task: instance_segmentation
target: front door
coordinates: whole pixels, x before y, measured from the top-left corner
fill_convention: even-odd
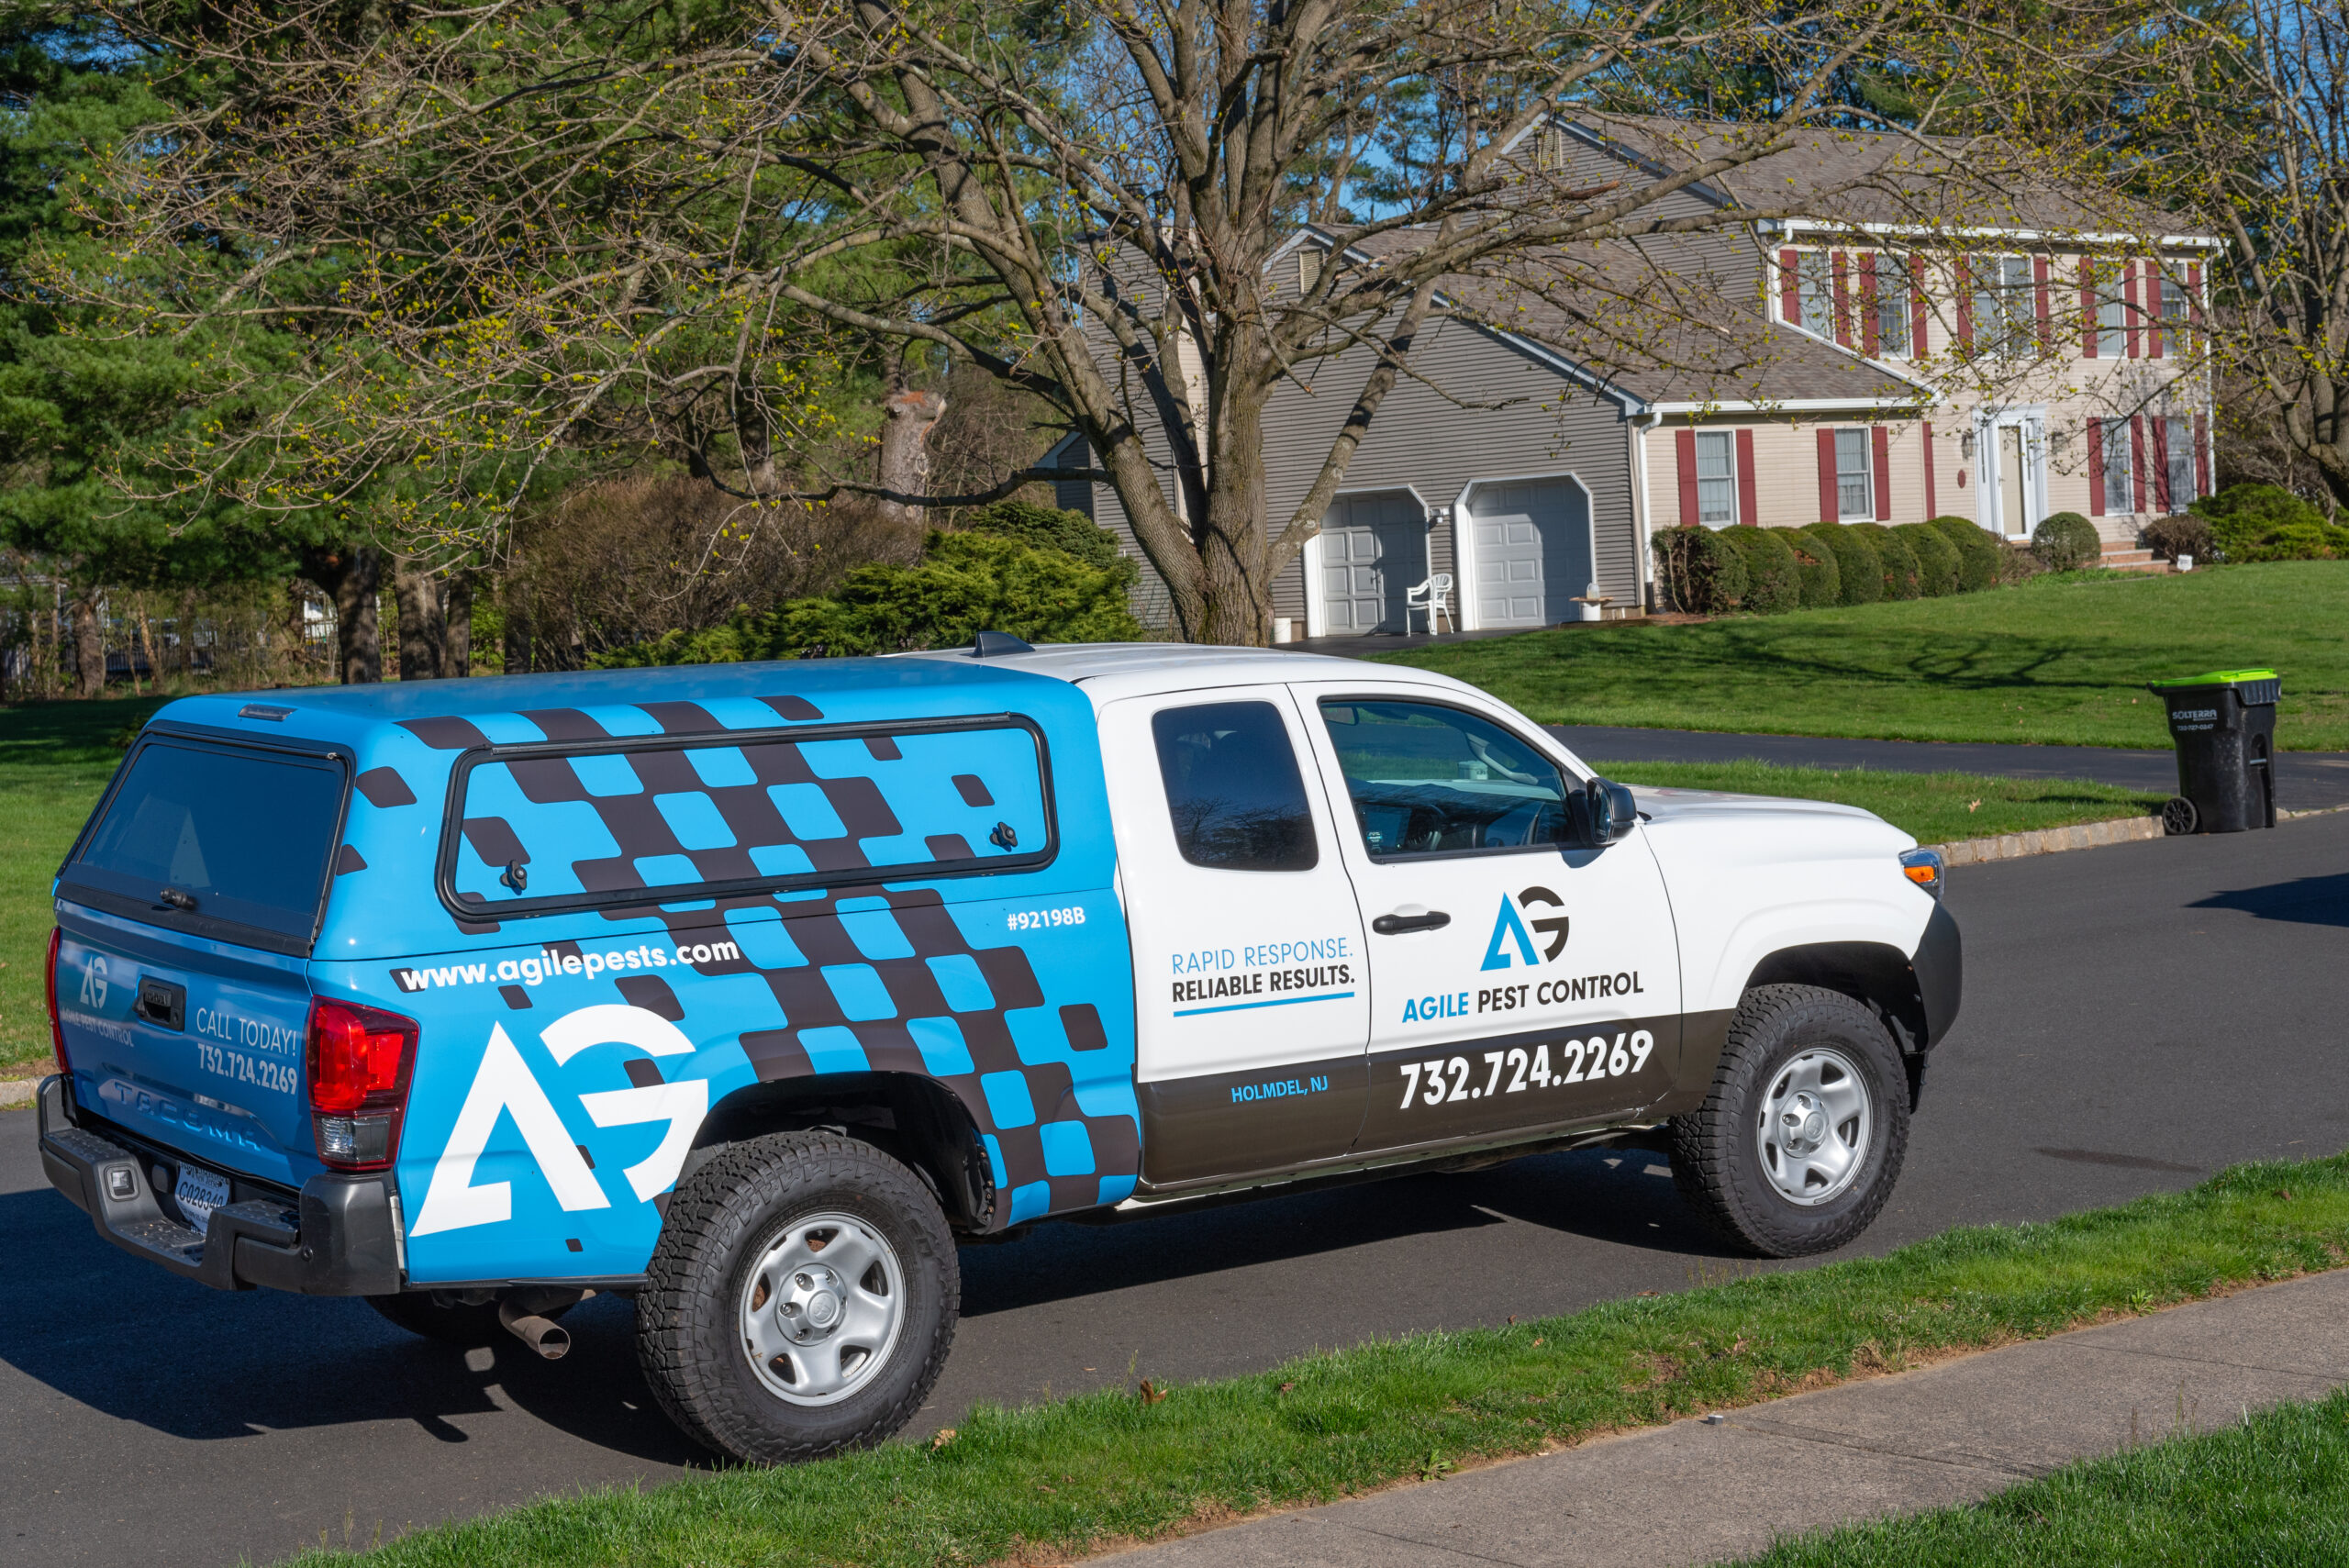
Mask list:
[[[1356,1152],[1376,1152],[1624,1117],[1654,1101],[1673,1084],[1681,1043],[1677,941],[1659,868],[1638,833],[1601,850],[1572,846],[1566,795],[1582,785],[1501,714],[1416,695],[1367,695],[1360,686],[1300,688],[1321,722],[1314,740],[1331,778],[1343,777],[1355,819],[1343,849],[1370,931],[1371,1031],[1366,1118]]]
[[[1283,1170],[1345,1154],[1362,1124],[1369,994],[1364,973],[1363,929],[1340,846],[1340,823],[1310,762],[1302,715],[1286,687],[1268,685],[1131,698],[1108,705],[1099,721],[1104,754],[1130,761],[1109,771],[1110,799],[1134,967],[1143,1181],[1158,1189]]]
[[[1406,594],[1427,577],[1425,517],[1418,500],[1406,491],[1338,498],[1328,512],[1320,537],[1326,629],[1330,635],[1407,630]]]
[[[2003,426],[1998,429],[2000,515],[2007,535],[2019,538],[2029,534],[2031,525],[2025,498],[2027,494],[2024,431],[2020,426]]]

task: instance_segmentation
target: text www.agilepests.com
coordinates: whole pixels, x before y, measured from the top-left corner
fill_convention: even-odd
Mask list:
[[[398,968],[391,971],[395,982],[406,992],[419,992],[429,988],[491,984],[535,985],[556,975],[594,976],[604,973],[730,961],[740,958],[740,947],[733,941],[662,947],[645,945],[613,952],[559,953],[546,948],[527,958],[422,968]]]

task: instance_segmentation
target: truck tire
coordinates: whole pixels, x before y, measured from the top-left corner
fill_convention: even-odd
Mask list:
[[[1899,1054],[1880,1020],[1861,1002],[1838,993],[1809,985],[1771,984],[1749,990],[1732,1023],[1708,1098],[1698,1109],[1673,1119],[1671,1168],[1684,1200],[1724,1240],[1752,1254],[1785,1258],[1829,1251],[1863,1233],[1887,1200],[1903,1164],[1909,1118],[1909,1084]]]
[[[733,1145],[707,1162],[674,1192],[637,1306],[638,1353],[650,1387],[662,1408],[691,1437],[718,1454],[755,1465],[802,1462],[886,1440],[912,1417],[933,1386],[951,1346],[959,1316],[959,1265],[952,1238],[937,1201],[918,1175],[869,1144],[833,1133],[781,1133]]]

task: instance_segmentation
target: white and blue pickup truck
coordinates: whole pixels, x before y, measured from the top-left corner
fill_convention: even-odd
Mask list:
[[[1665,1150],[1686,1200],[1733,1244],[1772,1257],[1833,1249],[1867,1227],[1896,1183],[1926,1059],[1959,1007],[1960,949],[1932,853],[1862,810],[1609,784],[1520,715],[1456,680],[1334,658],[1172,646],[1033,648],[991,634],[956,652],[188,697],[143,728],[58,875],[49,975],[58,1069],[38,1094],[48,1176],[115,1245],[210,1286],[362,1296],[402,1327],[456,1342],[509,1331],[551,1357],[569,1343],[558,1318],[591,1291],[632,1296],[643,1369],[665,1411],[714,1451],[754,1463],[796,1460],[886,1438],[920,1406],[958,1320],[957,1242],[1087,1210],[1138,1217],[1202,1200],[1619,1141]]]

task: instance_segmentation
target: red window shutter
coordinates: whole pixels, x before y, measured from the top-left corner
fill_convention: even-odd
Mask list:
[[[2194,423],[2196,491],[2197,498],[2211,495],[2207,416],[2197,415]]]
[[[1961,255],[1954,262],[1955,312],[1956,335],[1962,350],[1970,350],[1974,341],[1973,306],[1969,259]]]
[[[1820,519],[1831,523],[1841,522],[1836,468],[1835,431],[1830,428],[1818,430]]]
[[[1685,526],[1697,526],[1700,519],[1695,437],[1693,430],[1683,429],[1675,433],[1681,524]]]
[[[2082,321],[2082,353],[2085,358],[2093,359],[2099,357],[2099,316],[2092,260],[2084,256],[2078,262],[2080,307]]]
[[[2151,462],[2153,482],[2154,511],[2165,516],[2173,511],[2168,472],[2167,420],[2156,417],[2150,421],[2152,443]]]
[[[2144,289],[2144,307],[2148,321],[2147,330],[2149,357],[2158,359],[2165,357],[2166,334],[2163,321],[2164,289],[2165,284],[2157,263],[2148,263],[2145,270]]]
[[[2090,495],[2089,515],[2097,517],[2106,514],[2104,420],[2092,418],[2087,422],[2087,462]]]
[[[2122,276],[2123,282],[2124,318],[2126,328],[2127,358],[2141,358],[2141,328],[2138,306],[2139,297],[2136,264],[2131,261],[2123,263]]]
[[[1745,526],[1755,526],[1758,520],[1758,496],[1756,484],[1753,438],[1752,430],[1741,428],[1735,432],[1736,470],[1739,504],[1739,521]]]
[[[1887,427],[1876,426],[1872,428],[1875,515],[1877,522],[1888,522],[1892,517],[1890,492],[1889,432]]]
[[[1939,516],[1936,495],[1936,478],[1934,463],[1932,426],[1929,423],[1921,425],[1922,471],[1926,514],[1929,518]]]
[[[1910,341],[1910,356],[1913,360],[1925,358],[1928,313],[1926,292],[1927,272],[1924,258],[1918,256],[1910,259],[1911,293],[1910,297],[1911,328]]]
[[[1852,318],[1847,253],[1836,250],[1831,256],[1831,263],[1835,339],[1840,346],[1850,347],[1852,342]]]
[[[1791,248],[1780,251],[1782,306],[1783,318],[1789,324],[1799,324],[1801,317],[1799,279],[1799,253]]]
[[[2146,470],[2147,440],[2143,416],[2131,417],[2131,513],[2143,511],[2147,496]]]
[[[2200,339],[2206,324],[2203,312],[2201,267],[2198,264],[2188,267],[2188,317],[2194,334],[2193,349],[2199,352],[2201,347]],[[2205,486],[2201,493],[2209,494]]]
[[[2054,350],[2054,336],[2052,306],[2051,261],[2048,257],[2034,257],[2035,302],[2042,351],[2051,355]]]
[[[1873,358],[1879,350],[1877,299],[1877,255],[1869,251],[1859,258],[1860,331],[1862,352]]]

